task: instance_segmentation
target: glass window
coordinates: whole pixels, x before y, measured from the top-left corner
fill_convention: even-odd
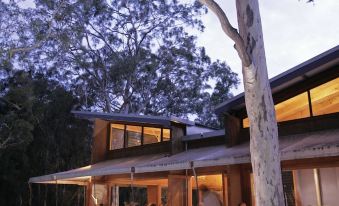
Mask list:
[[[303,118],[308,117],[310,117],[310,113],[309,108],[307,91],[303,93],[298,95],[284,101],[275,105],[275,107],[277,122],[281,122],[291,120]],[[245,127],[249,127],[249,122],[248,118],[244,118],[246,119],[243,119],[243,126]]]
[[[128,125],[126,126],[127,140],[127,147],[130,147],[137,146],[141,145],[142,127],[140,126],[136,126]]]
[[[276,105],[275,104],[276,115],[277,121],[280,122],[290,120],[303,118],[311,116],[310,115],[307,91],[303,93],[296,96],[286,100]]]
[[[102,184],[93,184],[92,187],[92,197],[95,204],[96,205],[108,205],[108,201],[107,192],[108,189],[106,185]]]
[[[124,127],[126,127],[122,124],[111,124],[111,142],[110,149],[112,150],[116,149],[120,149],[124,147]]]
[[[171,129],[163,129],[163,141],[169,141],[171,137],[170,130]]]
[[[337,78],[333,80],[314,88],[310,90],[311,97],[311,101],[313,114],[314,116],[332,113],[339,112],[339,78]]]
[[[145,127],[144,128],[144,137],[143,144],[147,144],[156,143],[161,141],[161,128]]]

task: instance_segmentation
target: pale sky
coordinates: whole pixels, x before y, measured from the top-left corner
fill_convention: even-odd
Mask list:
[[[339,44],[339,0],[315,0],[315,3],[306,3],[307,0],[259,0],[261,14],[269,77],[273,77]],[[223,32],[217,18],[212,12],[209,12],[201,18],[205,26],[205,30],[202,34],[201,32],[189,30],[198,37],[198,45],[205,47],[208,55],[214,60],[219,59],[227,62],[234,71],[239,74],[239,78],[242,79],[240,59],[238,57],[236,52],[233,48],[233,43]],[[216,0],[225,12],[233,26],[237,27],[235,3],[236,0]],[[27,8],[32,6],[32,0],[27,0],[22,2],[22,6]],[[237,94],[243,91],[243,86],[241,82],[238,89],[234,89],[232,93]],[[194,0],[180,0],[184,2],[194,2]]]
[[[261,14],[269,77],[273,77],[339,44],[339,0],[315,0],[315,3],[305,3],[306,0],[263,0],[259,1]],[[235,72],[239,74],[239,78],[242,79],[240,60],[236,52],[233,48],[233,44],[223,32],[217,18],[212,12],[208,12],[208,14],[202,17],[205,27],[205,33],[194,32],[198,37],[198,44],[205,47],[208,55],[214,60],[218,59],[226,61]],[[235,0],[216,0],[226,13],[233,26],[237,27],[235,4]],[[243,91],[243,86],[241,82],[238,89],[233,91],[234,95]]]

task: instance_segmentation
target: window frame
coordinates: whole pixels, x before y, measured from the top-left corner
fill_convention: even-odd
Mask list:
[[[149,145],[159,144],[169,142],[172,140],[172,128],[170,127],[165,127],[161,125],[148,125],[131,123],[121,122],[110,122],[108,125],[108,150],[110,151],[114,151],[123,149],[132,148]],[[112,142],[112,124],[119,124],[124,125],[124,140],[123,147],[118,149],[112,149],[111,140]],[[128,125],[133,126],[137,126],[141,127],[141,144],[136,146],[128,147],[128,142],[127,127]],[[161,134],[160,141],[158,142],[146,144],[144,144],[144,127],[148,127],[157,128],[161,129]],[[169,129],[170,133],[170,137],[168,141],[164,141],[163,134],[164,134],[163,130],[165,129]]]
[[[289,96],[279,100],[278,102],[274,102],[274,106],[275,106],[283,102],[293,98],[304,93],[308,94],[307,95],[307,100],[309,116],[307,117],[292,119],[291,120],[277,121],[277,123],[283,122],[292,121],[300,119],[309,118],[325,115],[327,115],[328,114],[324,114],[318,115],[319,114],[314,114],[314,111],[312,103],[312,99],[311,90],[312,90],[327,83],[335,80],[338,78],[339,78],[338,76],[330,78],[329,78],[324,81],[316,82],[318,83],[310,86],[312,87],[307,87],[306,89],[300,90],[296,93],[295,93],[291,96]],[[250,126],[245,127],[244,122],[248,117],[247,115],[246,115],[241,118],[241,126],[243,129],[250,128],[248,127]],[[332,113],[327,113],[330,114],[334,114]],[[248,125],[249,125],[249,121],[248,120]]]

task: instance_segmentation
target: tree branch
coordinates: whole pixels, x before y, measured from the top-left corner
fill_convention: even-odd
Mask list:
[[[65,1],[61,1],[61,3],[60,4],[52,15],[50,20],[48,22],[48,28],[46,36],[41,40],[30,46],[15,48],[11,49],[8,51],[9,57],[9,59],[11,59],[15,53],[20,52],[28,52],[32,50],[36,49],[42,46],[45,41],[49,39],[51,37],[52,33],[53,26],[53,22],[62,6],[64,6]]]
[[[245,46],[244,41],[238,32],[230,23],[225,13],[224,12],[217,3],[213,0],[199,0],[201,3],[205,5],[216,14],[220,22],[222,28],[226,35],[233,40],[235,44],[234,47],[236,50],[244,66],[248,67],[252,62],[250,57],[246,51],[246,47]]]

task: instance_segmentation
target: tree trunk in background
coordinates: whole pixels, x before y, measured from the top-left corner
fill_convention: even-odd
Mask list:
[[[283,206],[284,204],[281,171],[277,123],[275,113],[271,90],[268,78],[262,30],[260,14],[259,9],[258,0],[236,0],[239,31],[244,42],[247,53],[251,60],[251,64],[247,66],[243,64],[243,78],[245,93],[245,97],[247,112],[250,123],[250,143],[251,159],[253,171],[256,205],[259,206]]]

